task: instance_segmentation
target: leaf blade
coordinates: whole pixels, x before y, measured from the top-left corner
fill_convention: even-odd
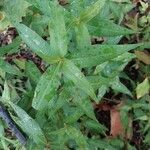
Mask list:
[[[56,67],[55,65],[50,67],[46,70],[46,71],[41,77],[39,81],[35,90],[34,97],[32,103],[32,107],[38,110],[44,109],[44,108],[48,107],[48,102],[53,99],[53,98],[56,94],[56,89],[58,88],[59,84],[58,78],[57,76],[59,72],[60,66],[60,65],[59,63]],[[44,93],[43,91],[44,89]]]
[[[104,5],[106,1],[107,0],[98,0],[98,1],[94,3],[94,4],[90,6],[81,13],[78,20],[79,23],[85,23],[89,21],[93,18],[99,13],[101,9]]]
[[[56,53],[56,55],[63,56],[65,56],[67,52],[67,47],[68,43],[67,39],[67,35],[64,16],[64,11],[60,6],[58,3],[51,3],[50,8],[51,8],[50,10],[50,14],[51,14],[49,27],[50,39],[50,45],[53,52],[54,53]]]
[[[29,137],[33,139],[35,143],[40,144],[40,143],[44,143],[45,142],[45,138],[43,133],[41,129],[35,120],[30,117],[23,109],[16,105],[11,102],[9,103],[19,118],[20,120],[17,122],[23,130],[23,131],[29,135]]]
[[[85,78],[85,77],[77,67],[69,60],[65,59],[65,60],[63,64],[62,70],[65,77],[66,77],[74,83],[77,87],[81,89],[92,98],[95,100],[97,99],[94,92],[93,88],[90,84]]]
[[[72,61],[78,66],[82,68],[86,67],[90,67],[95,66],[99,64],[104,63],[106,61],[108,61],[115,58],[124,53],[131,50],[136,48],[142,44],[126,44],[124,45],[96,45],[92,46],[85,52],[87,53],[82,52],[82,51],[77,53],[77,52],[72,53],[70,56],[71,61]]]
[[[145,78],[145,79],[142,83],[138,84],[137,88],[136,89],[137,98],[139,99],[140,98],[146,94],[149,93],[150,89],[150,86],[148,78]]]
[[[124,27],[118,25],[109,20],[101,18],[99,20],[99,18],[94,20],[90,23],[89,27],[89,31],[91,35],[96,36],[105,36],[109,37],[111,36],[111,37],[123,35],[134,34],[135,32],[135,31],[128,29]]]
[[[53,54],[50,48],[50,45],[44,40],[35,32],[25,25],[20,23],[15,23],[15,26],[19,32],[21,37],[26,44],[30,47],[33,52],[34,52],[46,61],[50,63],[53,63],[58,62],[59,58],[59,57],[53,55]]]

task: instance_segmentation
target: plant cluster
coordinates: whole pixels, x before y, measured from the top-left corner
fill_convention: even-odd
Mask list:
[[[15,27],[18,33],[12,43],[4,46],[0,46],[0,83],[1,87],[0,108],[0,116],[4,119],[0,121],[0,149],[11,149],[11,148],[32,150],[33,149],[41,150],[45,149],[60,150],[64,149],[97,150],[97,149],[104,150],[129,149],[133,150],[136,148],[130,143],[131,132],[130,128],[131,120],[135,120],[139,122],[143,135],[145,135],[143,147],[147,149],[150,139],[150,99],[149,95],[150,87],[149,81],[150,69],[148,65],[150,57],[143,52],[144,49],[148,50],[150,46],[149,39],[149,29],[150,20],[148,11],[148,3],[141,2],[139,10],[143,16],[138,20],[136,16],[132,17],[128,13],[136,6],[129,0],[70,0],[66,1],[48,0],[0,0],[0,30],[2,31],[8,27]],[[100,106],[106,98],[104,97],[111,92],[113,96],[120,95],[117,102],[122,104],[118,109],[121,119],[124,134],[109,139],[107,134],[108,128],[98,120],[95,114],[95,108],[103,108]],[[128,76],[127,66],[131,60],[138,60],[143,61],[138,63],[140,77],[135,81]],[[22,52],[27,52],[32,55],[32,59],[18,58],[12,59],[11,63],[7,61],[10,57]],[[41,67],[31,60],[36,58],[40,61]],[[10,136],[7,127],[9,127],[14,136]],[[115,103],[115,99],[106,99]],[[6,108],[9,113],[5,114]],[[143,63],[147,57],[147,61]]]

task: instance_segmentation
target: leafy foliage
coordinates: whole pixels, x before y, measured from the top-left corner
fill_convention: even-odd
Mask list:
[[[104,111],[108,110],[112,113],[114,108],[106,105],[100,106],[102,101],[109,98],[104,97],[110,91],[115,95],[121,95],[121,99],[125,100],[125,104],[116,111],[118,116],[123,116],[126,118],[131,110],[133,110],[135,118],[139,120],[145,120],[146,127],[142,133],[146,133],[145,143],[149,144],[149,116],[144,113],[150,111],[146,104],[149,103],[149,77],[150,71],[147,71],[147,78],[140,84],[136,85],[128,76],[124,71],[129,62],[136,57],[133,50],[142,50],[149,47],[149,41],[135,43],[131,42],[124,44],[123,40],[129,39],[136,34],[138,35],[140,30],[133,30],[120,25],[123,20],[124,14],[134,7],[129,0],[95,0],[91,1],[87,0],[77,1],[71,0],[64,6],[59,5],[58,1],[54,0],[12,0],[4,0],[2,4],[2,11],[6,18],[6,22],[1,22],[1,10],[0,13],[0,30],[2,30],[10,24],[16,28],[18,35],[11,44],[0,47],[0,74],[1,78],[0,83],[5,86],[1,90],[2,95],[0,100],[2,104],[7,107],[11,117],[28,138],[27,143],[22,147],[28,149],[86,149],[123,149],[123,147],[129,147],[129,149],[136,149],[127,142],[127,137],[124,138],[108,139],[106,133],[110,130],[100,122],[95,114],[95,106]],[[18,52],[21,48],[25,49],[36,57],[45,67],[37,66],[31,61],[24,60],[14,61],[11,64],[6,61],[7,56]],[[17,149],[20,145],[17,140],[8,139],[4,131],[5,125],[0,120],[0,130],[1,144],[0,149],[8,149],[10,142],[12,147]],[[101,43],[92,43],[93,37],[103,37],[105,40]],[[126,132],[128,127],[126,122],[122,121]],[[135,92],[139,101],[134,104]],[[130,82],[130,86],[125,86],[124,81]],[[142,106],[144,110],[139,111]],[[131,27],[130,25],[125,25]]]

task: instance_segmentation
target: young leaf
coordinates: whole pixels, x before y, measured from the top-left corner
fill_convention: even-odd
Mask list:
[[[50,37],[50,42],[51,50],[54,51],[52,52],[58,56],[65,56],[67,52],[67,43],[68,45],[67,38],[67,34],[65,25],[64,12],[64,11],[58,3],[51,3],[50,8],[51,8],[50,11],[51,14],[49,27]]]
[[[11,96],[10,91],[10,90],[6,81],[5,80],[4,86],[4,90],[2,94],[2,99],[5,101],[10,101]]]
[[[49,100],[50,102],[54,97],[55,95],[56,97],[56,91],[60,83],[59,84],[58,76],[60,68],[60,64],[56,65],[58,66],[54,65],[49,67],[46,71],[41,77],[39,81],[35,90],[34,97],[32,103],[33,108],[38,109],[36,110],[40,110],[48,107]]]
[[[105,85],[101,85],[101,87],[99,87],[98,92],[98,99],[101,100],[103,96],[104,96],[107,91],[107,86]]]
[[[0,11],[0,32],[1,32],[7,29],[8,26],[11,26],[11,22],[9,20],[6,16],[6,13],[4,11]]]
[[[45,140],[45,138],[41,129],[37,123],[36,122],[36,121],[31,118],[23,109],[16,105],[10,102],[11,103],[9,103],[19,118],[19,120],[17,120],[17,123],[22,129],[26,134],[28,134],[29,137],[34,140],[35,143],[39,144],[47,142]]]
[[[106,0],[99,0],[92,5],[87,8],[82,12],[77,20],[77,24],[84,23],[88,22],[89,21],[93,18],[99,13],[101,9],[104,5]]]
[[[77,67],[69,60],[65,59],[63,63],[63,67],[62,68],[64,76],[73,82],[77,87],[81,89],[92,98],[95,100],[97,99],[93,89],[89,82],[87,81],[85,77]]]
[[[150,84],[148,78],[146,78],[142,83],[138,84],[137,89],[136,87],[136,91],[137,97],[138,99],[142,97],[146,94],[149,93],[150,89]]]
[[[50,17],[49,29],[50,37],[50,43],[51,51],[52,51],[54,55],[60,56],[64,56],[67,52],[67,43],[68,45],[67,38],[67,34],[65,25],[64,12],[63,8],[55,1],[56,2],[51,2],[47,0],[43,0],[43,1],[38,0],[36,1],[39,6],[39,9],[46,15]]]

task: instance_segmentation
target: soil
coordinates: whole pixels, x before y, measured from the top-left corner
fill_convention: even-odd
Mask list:
[[[22,48],[18,53],[14,53],[10,55],[6,55],[5,58],[5,60],[12,64],[14,59],[24,59],[28,61],[32,61],[39,69],[42,72],[44,72],[45,68],[44,63],[40,57],[35,54],[34,54],[28,49],[26,50]],[[0,46],[4,46],[9,44],[12,43],[13,39],[17,37],[15,36],[18,36],[18,34],[15,28],[8,28],[8,30],[1,33],[0,34]]]

